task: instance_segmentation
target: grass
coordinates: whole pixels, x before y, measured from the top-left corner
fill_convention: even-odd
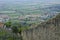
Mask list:
[[[14,35],[15,34],[5,29],[1,28],[0,29],[0,40],[20,40],[20,38],[18,36]]]

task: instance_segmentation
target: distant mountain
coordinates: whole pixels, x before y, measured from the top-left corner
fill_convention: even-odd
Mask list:
[[[56,5],[52,5],[46,8],[44,8],[44,9],[54,12],[60,12],[60,4],[54,4]]]

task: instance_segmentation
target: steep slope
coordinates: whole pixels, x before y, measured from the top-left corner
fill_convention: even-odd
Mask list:
[[[23,40],[60,40],[60,14],[55,17],[49,20],[38,25],[37,26],[37,27],[27,30],[26,30],[22,32]]]

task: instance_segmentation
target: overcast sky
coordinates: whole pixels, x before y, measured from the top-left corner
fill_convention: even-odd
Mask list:
[[[4,2],[8,3],[9,1],[10,3],[14,2],[12,3],[17,2],[22,2],[20,3],[27,2],[25,3],[29,2],[36,3],[48,4],[60,4],[60,0],[0,0],[0,3],[4,3]]]

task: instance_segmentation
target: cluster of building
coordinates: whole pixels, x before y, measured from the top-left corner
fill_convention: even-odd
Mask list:
[[[26,16],[21,16],[20,15],[19,20],[23,21],[24,20],[31,21],[35,21],[39,20],[48,19],[46,18],[50,15],[24,15]]]
[[[7,15],[0,15],[0,27],[4,27],[4,23],[8,21],[9,21],[9,16]]]
[[[38,21],[43,22],[47,19],[53,16],[54,15],[47,14],[43,15],[37,14],[33,14],[35,15],[26,15],[22,16],[24,15],[14,17],[14,18],[11,19],[15,20],[24,21],[28,21],[27,22],[29,21],[31,22]],[[8,22],[11,18],[7,15],[0,15],[0,27],[4,24],[2,23]]]
[[[46,20],[51,18],[57,14],[55,13],[46,13],[42,15],[38,14],[34,14],[28,15],[22,16],[24,15],[18,17],[20,18],[17,18],[21,21],[33,22],[37,22],[35,21],[40,22],[44,22]]]
[[[9,16],[7,15],[0,15],[0,22],[4,22],[2,23],[9,21]]]

